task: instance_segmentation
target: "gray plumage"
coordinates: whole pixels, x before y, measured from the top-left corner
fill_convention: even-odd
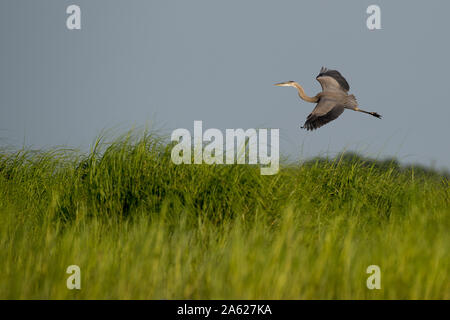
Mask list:
[[[313,97],[310,97],[305,94],[304,90],[298,83],[291,81],[275,84],[278,86],[289,86],[297,88],[300,98],[308,102],[317,103],[311,114],[309,114],[305,123],[302,127],[310,131],[318,128],[337,118],[343,113],[345,109],[349,109],[360,112],[366,113],[378,118],[382,118],[378,113],[365,111],[358,108],[358,103],[355,96],[353,94],[349,95],[348,93],[350,86],[344,77],[336,70],[329,70],[326,68],[322,67],[319,74],[316,78],[322,87],[322,91]]]
[[[305,123],[302,128],[309,130],[314,130],[318,128],[339,117],[345,110],[345,106],[332,99],[322,98],[311,113],[309,114]]]
[[[327,76],[331,77],[337,81],[342,89],[347,92],[350,90],[350,87],[348,83],[344,77],[336,70],[329,70],[326,68],[322,67],[318,76],[317,77]]]

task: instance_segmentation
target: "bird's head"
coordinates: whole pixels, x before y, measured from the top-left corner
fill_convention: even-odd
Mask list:
[[[288,82],[284,82],[275,84],[275,86],[288,87],[294,87],[295,82],[293,81],[286,81]]]

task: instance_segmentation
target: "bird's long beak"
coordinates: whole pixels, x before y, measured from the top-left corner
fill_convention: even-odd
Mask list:
[[[273,84],[276,86],[292,86],[292,81],[287,81],[289,82],[284,82]]]

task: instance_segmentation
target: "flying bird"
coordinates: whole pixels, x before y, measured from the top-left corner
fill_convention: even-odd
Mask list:
[[[345,78],[336,70],[329,70],[326,68],[322,67],[319,74],[316,79],[320,84],[322,88],[322,91],[313,97],[306,95],[303,87],[296,82],[292,81],[274,84],[277,86],[294,87],[298,90],[299,97],[305,101],[317,104],[313,111],[309,114],[305,123],[301,128],[304,128],[308,130],[314,130],[337,118],[343,113],[345,109],[349,109],[360,112],[366,113],[378,118],[382,116],[375,112],[369,112],[358,108],[358,103],[355,96],[352,94],[348,94],[350,87]]]

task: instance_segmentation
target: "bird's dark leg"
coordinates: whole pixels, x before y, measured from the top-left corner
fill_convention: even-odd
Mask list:
[[[354,110],[359,112],[363,112],[364,113],[369,114],[377,118],[381,119],[382,117],[381,115],[375,112],[370,112],[357,108],[354,109]]]

